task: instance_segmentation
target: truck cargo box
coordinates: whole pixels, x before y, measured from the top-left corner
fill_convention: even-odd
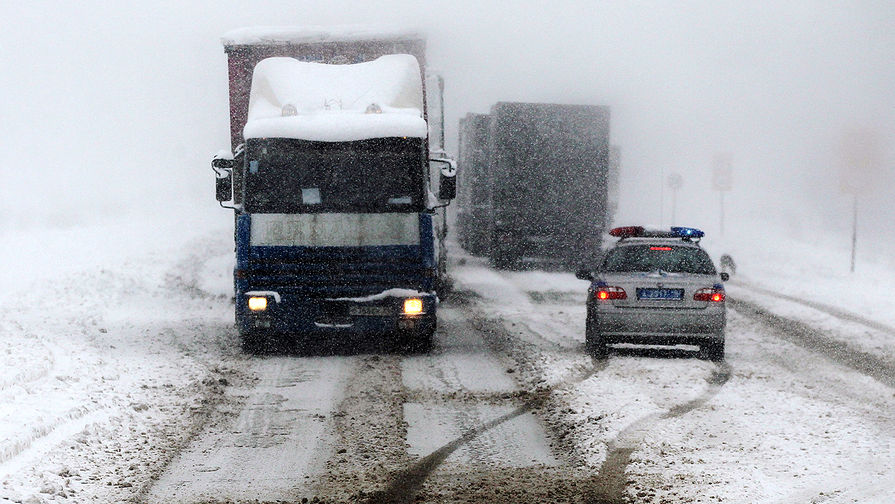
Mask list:
[[[464,228],[470,231],[467,243],[471,252],[487,254],[494,265],[504,268],[547,267],[574,268],[598,255],[602,235],[608,223],[607,193],[610,155],[609,136],[610,110],[603,106],[500,102],[491,107],[485,144],[480,129],[472,126],[474,120],[467,118],[461,131],[461,145],[471,154],[483,148],[488,164],[480,163],[475,155],[468,154],[464,164],[461,151],[462,188]]]
[[[421,72],[425,71],[426,62],[425,58],[426,44],[424,36],[418,33],[389,29],[373,29],[362,27],[347,26],[343,27],[261,28],[245,28],[232,31],[224,35],[222,42],[228,57],[228,69],[229,73],[231,149],[235,150],[243,140],[242,136],[247,117],[252,79],[255,66],[263,59],[273,57],[290,57],[300,61],[337,64],[358,63],[371,61],[385,55],[396,54],[410,54],[417,59]]]

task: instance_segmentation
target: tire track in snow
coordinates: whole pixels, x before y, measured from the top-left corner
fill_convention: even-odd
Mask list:
[[[746,282],[739,280],[734,285],[759,293],[773,297],[797,303],[802,305],[828,314],[839,319],[859,324],[864,326],[890,335],[895,337],[895,327],[872,320],[852,312],[830,305],[814,301],[807,300],[796,296],[787,295]]]
[[[7,400],[18,394],[10,389],[16,386],[23,387],[47,377],[56,366],[56,360],[51,348],[38,337],[23,327],[21,323],[14,321],[10,324],[16,327],[11,331],[8,327],[5,323],[1,333],[8,335],[20,334],[23,339],[29,339],[28,354],[41,354],[46,356],[41,366],[27,368],[8,378],[0,380],[0,396]],[[4,314],[3,318],[8,319],[10,315]],[[42,351],[34,346],[42,346]],[[6,350],[11,353],[11,349]]]
[[[455,451],[478,438],[482,434],[526,413],[545,407],[554,391],[561,388],[574,386],[592,377],[606,367],[606,362],[593,360],[591,366],[585,369],[571,368],[571,375],[549,386],[519,383],[523,389],[519,396],[525,401],[514,410],[470,429],[393,476],[385,489],[371,495],[365,502],[369,504],[406,504],[415,502],[416,497],[431,474]],[[468,306],[471,293],[455,292],[452,298],[457,302],[459,309],[465,309],[471,315],[473,328],[481,334],[486,343],[495,353],[507,355],[519,365],[524,363],[512,355],[514,349],[509,341],[516,338],[510,335],[503,322],[483,318]],[[553,349],[568,352],[568,349],[544,339]]]
[[[65,415],[56,419],[57,421],[34,427],[27,433],[12,440],[0,450],[0,475],[14,474],[25,469],[26,465],[22,460],[35,458],[82,431],[89,426],[106,420],[110,414],[107,408],[101,408],[94,410],[84,407],[72,409]]]
[[[534,404],[530,402],[505,415],[489,421],[477,428],[471,429],[456,439],[436,450],[396,476],[384,491],[374,494],[367,502],[371,504],[408,504],[414,502],[417,494],[430,474],[442,464],[452,453],[465,444],[473,440],[483,433],[531,410]]]
[[[814,352],[819,353],[836,362],[851,368],[876,380],[890,387],[895,388],[895,365],[890,361],[869,353],[858,350],[844,342],[825,336],[820,330],[816,329],[805,323],[777,315],[753,303],[729,298],[728,301],[733,309],[745,317],[750,318],[775,329],[774,333],[783,339]]]
[[[16,464],[16,459],[29,458],[29,454],[48,448],[52,441],[56,443],[61,442],[65,437],[59,433],[72,434],[96,421],[100,421],[108,416],[107,407],[97,407],[95,401],[80,405],[74,405],[59,414],[41,414],[26,420],[33,423],[14,432],[0,442],[0,474],[8,474],[17,470],[21,464]],[[42,347],[45,365],[25,370],[15,375],[0,386],[0,395],[7,404],[24,394],[31,397],[47,394],[48,398],[59,391],[54,390],[72,368],[72,363],[58,355],[62,350],[46,343],[45,338],[28,331],[21,323],[13,321],[17,330],[34,345]],[[25,419],[20,410],[13,415],[20,419]],[[51,378],[51,373],[59,373],[55,378]]]
[[[532,351],[545,349],[521,340],[504,321],[486,318],[471,307],[466,307],[473,316],[474,325],[494,351],[509,356],[518,366],[527,367],[521,374],[536,377],[531,383],[519,383],[531,395],[522,405],[510,412],[469,430],[457,438],[439,448],[396,475],[386,489],[371,496],[366,502],[370,504],[412,503],[431,474],[456,450],[474,440],[483,433],[528,412],[551,406],[552,393],[558,389],[578,384],[592,377],[607,366],[608,360],[593,360],[590,368],[579,374],[548,386],[538,386],[544,379],[538,379],[539,369],[532,356]],[[626,479],[625,474],[632,452],[640,445],[645,434],[657,423],[681,416],[701,406],[714,397],[728,381],[732,373],[731,367],[726,363],[719,363],[706,380],[709,387],[696,398],[668,409],[665,413],[650,415],[634,422],[627,427],[610,443],[608,455],[597,474],[583,483],[580,488],[581,496],[590,504],[619,504],[625,502]],[[569,350],[541,336],[538,341],[549,351],[565,353]],[[468,304],[470,299],[459,292],[461,304]],[[528,324],[522,324],[520,329],[532,331]]]
[[[728,381],[732,374],[732,368],[727,362],[721,362],[706,380],[709,385],[706,391],[696,398],[668,409],[665,413],[648,415],[630,424],[617,435],[609,444],[609,452],[598,472],[589,485],[590,494],[584,497],[587,504],[623,504],[629,501],[624,495],[627,484],[626,470],[633,452],[657,423],[679,417],[701,406],[715,396]]]
[[[573,386],[590,378],[606,366],[598,363],[583,375],[575,376],[550,387],[540,389],[530,394],[531,398],[511,412],[491,420],[471,429],[423,458],[395,476],[385,490],[374,494],[365,502],[369,504],[408,504],[414,502],[417,494],[422,488],[426,480],[447,458],[459,448],[475,439],[482,434],[494,428],[526,413],[544,406],[551,393],[556,389],[566,386]]]

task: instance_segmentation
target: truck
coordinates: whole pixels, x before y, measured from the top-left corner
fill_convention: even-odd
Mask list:
[[[228,60],[230,111],[230,149],[213,157],[217,201],[234,212],[235,272],[235,322],[244,350],[255,353],[287,342],[310,352],[319,344],[349,345],[374,343],[427,352],[437,325],[438,292],[445,272],[441,213],[454,196],[456,165],[444,152],[443,138],[430,138],[429,131],[443,132],[441,105],[442,79],[426,73],[425,36],[409,32],[356,27],[312,28],[246,28],[227,33],[222,40]],[[429,101],[438,101],[434,114],[429,114]]]
[[[458,168],[462,183],[459,189],[457,220],[461,245],[472,254],[488,257],[493,266],[503,269],[541,268],[571,270],[595,261],[599,254],[602,236],[611,220],[608,198],[610,182],[610,110],[606,106],[508,102],[499,102],[492,106],[489,114],[469,114],[460,121]]]
[[[463,183],[457,195],[456,221],[458,229],[459,242],[462,248],[475,255],[482,256],[488,255],[490,247],[490,226],[484,228],[481,224],[490,216],[491,200],[491,180],[488,176],[488,131],[490,115],[470,113],[460,119],[459,128],[458,157],[458,170],[463,171]]]

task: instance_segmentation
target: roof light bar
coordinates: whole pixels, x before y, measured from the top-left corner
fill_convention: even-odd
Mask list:
[[[614,228],[608,232],[613,237],[623,238],[641,236],[645,231],[644,227],[640,226],[628,226],[626,227],[620,227]]]
[[[610,235],[621,239],[637,237],[652,238],[681,238],[685,240],[695,239],[699,239],[705,236],[705,233],[700,229],[689,227],[671,227],[670,230],[661,230],[653,228],[647,229],[642,226],[627,226],[614,228],[609,231]]]
[[[697,228],[683,227],[671,227],[671,231],[673,235],[683,238],[700,238],[704,237],[705,233]]]

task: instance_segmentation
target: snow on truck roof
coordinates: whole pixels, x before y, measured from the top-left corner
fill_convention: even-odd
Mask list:
[[[395,27],[360,25],[343,25],[339,26],[263,27],[248,27],[236,29],[226,33],[221,40],[223,45],[258,45],[346,41],[424,39],[424,35],[418,32]]]
[[[293,58],[279,57],[264,59],[256,65],[252,81],[247,122],[244,131],[244,138],[290,138],[315,141],[348,141],[387,137],[427,137],[427,125],[422,115],[423,105],[421,74],[415,57],[404,54],[392,54],[364,63],[338,65],[304,62]]]

